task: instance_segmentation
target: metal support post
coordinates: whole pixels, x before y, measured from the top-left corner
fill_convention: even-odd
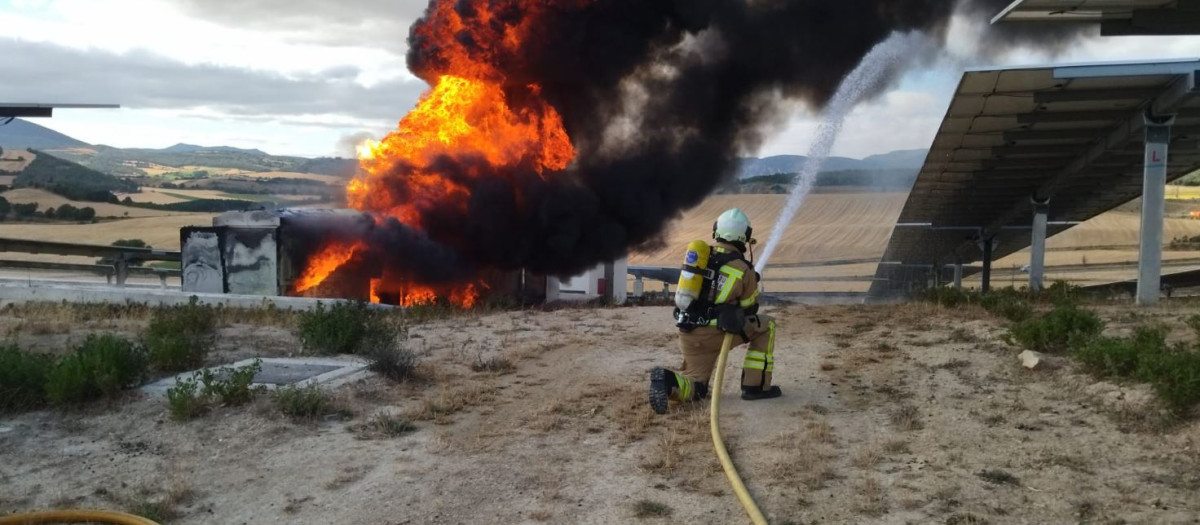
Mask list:
[[[994,236],[987,235],[980,240],[982,246],[983,256],[982,278],[981,290],[984,294],[990,290],[990,283],[994,242]]]
[[[1165,181],[1168,163],[1168,145],[1174,116],[1158,117],[1147,114],[1145,118],[1146,139],[1145,146],[1139,262],[1136,303],[1142,306],[1155,305],[1160,299],[1162,245],[1164,221],[1165,195]]]
[[[963,265],[960,260],[954,264],[954,272],[953,281],[955,289],[960,290],[962,289]]]
[[[603,269],[603,277],[605,285],[602,295],[604,302],[611,305],[615,300],[615,289],[617,285],[615,281],[615,272],[614,263],[610,261],[605,263]],[[620,284],[624,286],[624,281]]]
[[[634,283],[633,296],[639,298],[641,298],[644,294],[644,282],[642,277],[639,274],[635,279]]]
[[[1049,198],[1039,201],[1036,197],[1031,199],[1033,208],[1032,236],[1029,275],[1029,287],[1032,292],[1039,292],[1043,287],[1044,262],[1045,258],[1045,246],[1047,231],[1048,208]]]

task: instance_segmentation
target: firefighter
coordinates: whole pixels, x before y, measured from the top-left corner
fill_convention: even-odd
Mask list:
[[[667,413],[668,399],[679,401],[702,400],[708,393],[708,383],[713,372],[726,333],[735,334],[735,343],[749,343],[743,366],[742,379],[742,400],[772,399],[781,396],[781,389],[771,384],[774,361],[773,350],[777,323],[769,316],[758,314],[759,276],[744,255],[751,240],[752,229],[749,219],[740,209],[733,208],[720,215],[713,227],[714,246],[700,240],[690,245],[677,293],[675,316],[680,333],[680,346],[683,356],[683,365],[676,371],[658,367],[652,370],[649,396],[652,409],[659,414]],[[690,278],[696,284],[690,287],[686,281]]]

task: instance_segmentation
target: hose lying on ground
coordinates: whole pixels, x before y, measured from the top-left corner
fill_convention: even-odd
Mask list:
[[[27,525],[96,523],[118,525],[159,525],[158,523],[148,519],[133,515],[119,512],[98,510],[52,510],[20,514],[0,516],[0,525]]]
[[[730,482],[735,493],[745,509],[754,525],[767,525],[767,521],[752,497],[748,492],[729,456],[720,431],[719,422],[719,412],[721,393],[723,389],[724,372],[728,354],[733,344],[733,334],[726,334],[723,343],[716,366],[716,375],[711,393],[710,429],[715,450],[726,475]]]

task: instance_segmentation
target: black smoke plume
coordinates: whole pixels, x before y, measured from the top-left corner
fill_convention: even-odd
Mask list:
[[[443,158],[439,172],[472,188],[468,210],[431,210],[422,216],[427,232],[414,232],[397,222],[362,222],[351,232],[329,232],[369,239],[374,257],[403,267],[401,273],[426,282],[458,280],[482,268],[527,269],[546,274],[568,275],[657,241],[668,222],[706,197],[735,171],[737,157],[756,151],[777,114],[780,97],[803,100],[818,109],[830,99],[841,80],[871,48],[895,32],[922,31],[934,42],[944,42],[953,15],[986,21],[1010,0],[538,0],[432,0],[425,17],[415,24],[410,36],[409,68],[432,85],[448,62],[446,43],[424,37],[419,28],[432,22],[438,5],[449,2],[466,23],[485,30],[459,34],[452,43],[504,73],[504,85],[512,106],[519,107],[530,83],[541,85],[543,97],[559,111],[579,155],[566,172],[543,178],[527,167],[494,168],[477,158]],[[1020,44],[1056,47],[1076,36],[1077,30],[992,28],[981,36],[981,49],[996,51]],[[480,40],[479,34],[501,36],[505,28],[527,24],[531,32],[518,49],[505,49]],[[399,181],[407,175],[401,166],[388,176]],[[464,175],[482,169],[491,173],[481,178]],[[535,14],[528,4],[545,4]]]

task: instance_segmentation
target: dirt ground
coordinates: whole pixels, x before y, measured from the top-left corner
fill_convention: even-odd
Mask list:
[[[128,508],[140,501],[169,499],[179,524],[656,523],[747,523],[715,459],[708,436],[708,406],[674,406],[667,416],[654,416],[646,404],[646,372],[656,364],[677,364],[676,338],[665,306],[473,314],[412,325],[406,344],[422,356],[421,379],[398,385],[377,378],[343,386],[336,392],[345,415],[299,424],[277,415],[266,398],[249,407],[223,408],[186,424],[169,420],[163,399],[131,396],[118,402],[72,413],[36,412],[0,418],[0,511],[64,507]],[[1195,422],[1161,429],[1141,387],[1098,383],[1056,356],[1032,372],[1019,366],[1016,349],[1003,342],[1004,324],[979,310],[943,310],[930,305],[769,307],[780,321],[776,376],[786,395],[776,400],[746,403],[735,395],[742,350],[734,350],[723,399],[723,427],[734,459],[771,523],[1195,523],[1200,511],[1200,427]],[[88,327],[134,334],[139,322],[108,319],[17,319],[0,315],[0,332],[25,344],[56,348]],[[299,351],[293,328],[268,322],[266,328],[239,323],[225,327],[216,362]],[[1151,311],[1105,305],[1099,309],[1117,332],[1149,319],[1173,322],[1196,309],[1195,303],[1172,302]],[[396,438],[380,438],[360,427],[381,411],[414,416],[418,430]],[[511,362],[477,373],[472,364]]]

